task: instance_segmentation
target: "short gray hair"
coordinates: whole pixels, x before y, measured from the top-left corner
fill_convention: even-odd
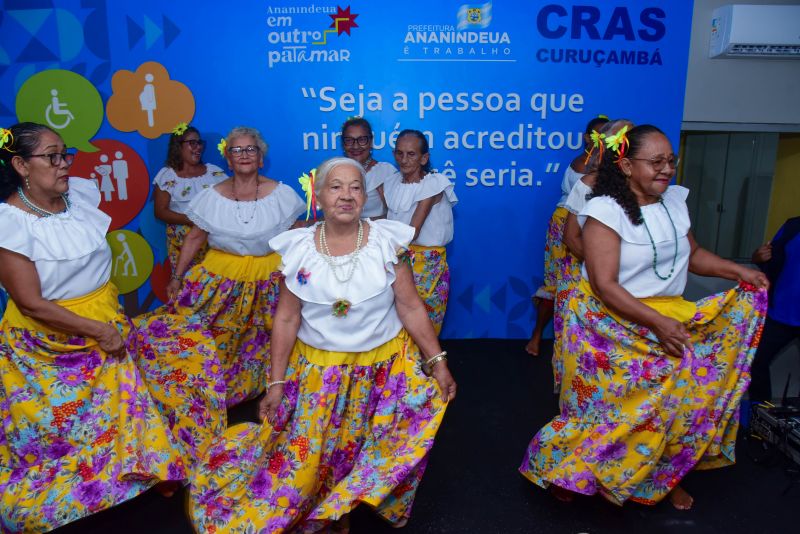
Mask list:
[[[232,141],[240,137],[249,136],[254,138],[258,147],[259,147],[261,157],[266,157],[269,148],[267,143],[266,143],[258,130],[254,128],[242,126],[237,126],[229,132],[226,138],[226,145],[231,146]]]
[[[327,160],[318,166],[315,178],[314,191],[315,195],[320,195],[326,179],[332,170],[343,165],[350,166],[358,170],[362,178],[362,181],[365,180],[366,174],[363,166],[357,161],[347,157],[335,157]]]

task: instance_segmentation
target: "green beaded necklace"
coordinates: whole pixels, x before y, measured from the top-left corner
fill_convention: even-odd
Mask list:
[[[657,277],[662,280],[667,280],[671,278],[674,273],[678,252],[678,239],[676,227],[669,211],[664,203],[661,197],[658,201],[666,212],[670,221],[671,222],[674,234],[675,248],[672,264],[669,274],[666,276],[662,276],[657,270],[657,248],[650,231],[644,218],[644,214],[642,212],[642,219],[650,241],[653,251],[653,261],[652,268]]]

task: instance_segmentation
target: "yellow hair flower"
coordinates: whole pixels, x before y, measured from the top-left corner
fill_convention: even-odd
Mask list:
[[[628,143],[627,138],[628,125],[623,126],[616,134],[612,135],[606,136],[605,140],[605,144],[608,149],[616,153],[622,157],[621,150],[623,153]]]
[[[173,128],[172,133],[173,134],[178,136],[183,135],[188,128],[188,124],[185,122],[180,122]]]
[[[599,148],[606,136],[604,133],[600,133],[595,130],[592,130],[590,137],[595,148]]]
[[[9,145],[13,144],[13,136],[12,132],[8,129],[4,128],[0,128],[0,149],[4,148],[8,151],[12,151],[9,149]]]
[[[316,167],[307,173],[304,173],[298,180],[306,197],[307,211],[306,220],[309,220],[313,207],[314,214],[314,218],[316,221],[316,201],[314,189]]]
[[[217,148],[222,157],[225,157],[226,154],[227,142],[225,138],[221,138],[220,142],[218,143]]]

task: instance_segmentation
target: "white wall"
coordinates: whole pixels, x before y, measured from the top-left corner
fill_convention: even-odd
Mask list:
[[[758,131],[778,131],[783,132],[800,131],[800,59],[788,60],[754,59],[712,59],[708,57],[712,12],[717,7],[728,4],[781,4],[800,5],[797,0],[695,0],[694,7],[683,120],[683,130]]]

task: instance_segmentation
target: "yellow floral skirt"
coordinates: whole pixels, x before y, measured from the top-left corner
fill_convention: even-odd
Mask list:
[[[174,272],[186,235],[191,231],[192,225],[174,224],[168,224],[166,230],[167,254],[171,268]],[[193,267],[202,261],[209,249],[205,242],[190,263],[187,269]]]
[[[270,335],[274,314],[277,307],[281,273],[277,270],[281,257],[275,253],[264,256],[240,256],[210,249],[202,262],[186,273],[182,287],[177,297],[166,305],[168,315],[184,316],[184,326],[175,325],[181,330],[201,325],[213,338],[226,387],[226,403],[229,407],[260,394],[265,388],[269,362]]]
[[[128,354],[121,358],[111,357],[102,350],[94,339],[65,334],[24,315],[11,300],[0,325],[0,419],[3,424],[0,446],[0,530],[12,532],[47,531],[128,500],[145,491],[160,480],[182,480],[187,476],[181,458],[181,447],[173,440],[130,355],[135,351],[135,341],[129,334],[130,326],[118,303],[116,288],[110,283],[86,296],[57,302],[61,306],[83,317],[114,324],[127,342]]]
[[[194,526],[200,532],[310,532],[320,530],[364,502],[389,522],[397,523],[409,517],[413,500],[446,407],[435,380],[421,373],[419,349],[403,330],[398,337],[370,351],[361,353],[326,352],[297,341],[290,359],[283,401],[279,408],[274,425],[241,424],[227,430],[225,437],[212,447],[193,473],[189,510]]]
[[[448,301],[450,282],[450,273],[446,258],[446,247],[428,247],[416,245],[410,245],[411,264],[417,292],[422,299],[429,317],[432,322],[437,335],[441,332]]]
[[[599,493],[619,505],[629,499],[650,505],[664,498],[690,470],[720,467],[733,464],[740,400],[750,381],[750,364],[759,341],[767,305],[766,291],[743,285],[692,303],[679,297],[642,299],[645,304],[684,323],[691,336],[692,347],[680,359],[666,355],[651,330],[616,316],[593,294],[587,281],[575,285],[565,297],[567,310],[561,326],[564,346],[564,372],[559,415],[537,433],[530,444],[519,471],[542,488],[552,484],[583,494]]]
[[[203,325],[199,317],[173,314],[147,314],[136,321],[137,364],[151,394],[174,436],[183,445],[184,463],[190,468],[193,463],[207,449],[212,439],[222,434],[227,427],[226,396],[226,384],[213,336]]]

